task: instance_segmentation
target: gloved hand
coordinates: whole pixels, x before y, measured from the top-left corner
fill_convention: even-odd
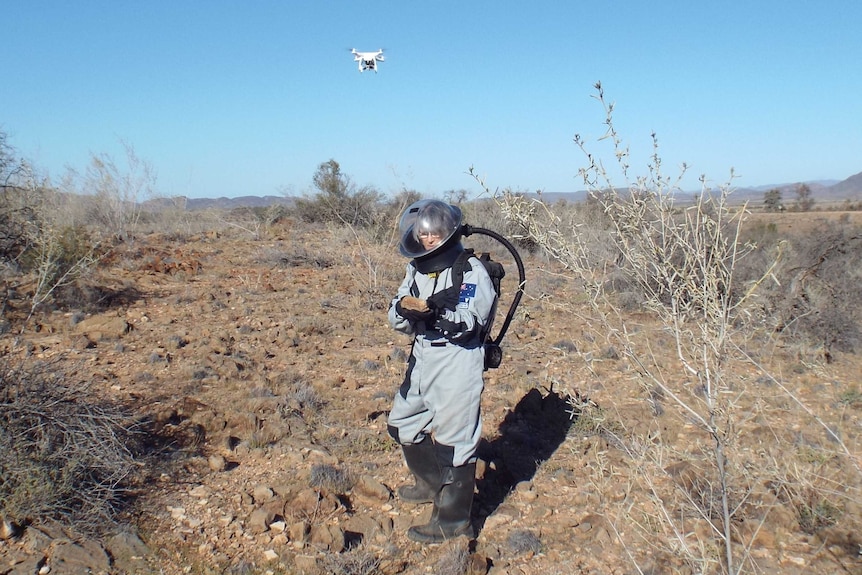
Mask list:
[[[411,322],[428,321],[433,320],[436,315],[435,311],[430,309],[425,301],[411,296],[405,296],[398,301],[395,305],[396,313]]]
[[[445,309],[454,311],[459,301],[460,293],[460,285],[458,286],[452,286],[446,289],[431,295],[427,300],[427,306],[437,314],[442,314]]]

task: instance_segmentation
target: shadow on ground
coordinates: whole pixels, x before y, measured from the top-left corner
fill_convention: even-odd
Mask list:
[[[533,388],[526,394],[500,424],[497,437],[490,441],[483,440],[478,449],[478,456],[489,464],[482,477],[477,479],[477,490],[473,510],[473,520],[480,530],[488,516],[494,513],[517,484],[532,479],[540,465],[551,457],[565,439],[572,424],[570,416],[571,407],[564,396],[552,391],[544,395],[539,389]]]

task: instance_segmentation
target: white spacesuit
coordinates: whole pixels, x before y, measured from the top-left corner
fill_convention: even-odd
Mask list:
[[[407,464],[416,479],[416,485],[403,487],[398,491],[401,499],[415,503],[433,502],[435,507],[430,524],[409,528],[408,537],[419,542],[436,542],[459,535],[471,535],[470,510],[475,482],[475,456],[482,429],[480,402],[483,389],[484,353],[483,341],[496,296],[490,277],[481,262],[475,257],[468,258],[460,285],[453,286],[453,265],[464,250],[461,244],[461,213],[458,208],[436,200],[423,200],[408,207],[401,221],[401,254],[411,258],[403,281],[389,308],[388,317],[393,329],[414,337],[405,378],[394,400],[388,421],[390,434],[402,446]],[[407,296],[427,302],[427,309],[418,312],[403,305]]]

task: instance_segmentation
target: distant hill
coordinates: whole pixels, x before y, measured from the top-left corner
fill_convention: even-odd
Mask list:
[[[257,208],[280,204],[287,206],[293,205],[294,197],[269,196],[242,196],[234,198],[221,197],[217,198],[187,198],[183,196],[168,198],[159,198],[147,201],[142,204],[146,208],[155,210],[172,208],[175,209],[180,208],[189,211],[201,211],[210,209],[227,210],[242,208]]]
[[[799,185],[804,184],[808,185],[815,201],[825,202],[862,201],[862,171],[844,180],[823,180],[755,186],[735,189],[732,195],[734,201],[762,201],[765,192],[774,189],[779,189],[786,201],[793,197]],[[289,206],[294,204],[296,198],[281,196],[242,196],[234,198],[176,198],[151,200],[143,204],[151,208],[164,207],[178,207],[185,203],[185,210],[192,211],[215,209],[258,208],[278,204]],[[577,202],[584,201],[589,193],[585,190],[571,192],[543,192],[541,197],[550,202],[562,201]],[[688,191],[683,194],[693,196],[698,192]]]
[[[862,171],[828,188],[827,192],[831,195],[844,199],[843,196],[849,196],[853,199],[859,199],[862,194]]]
[[[836,180],[822,180],[743,187],[734,189],[732,195],[733,202],[758,201],[762,200],[765,192],[774,189],[780,190],[785,200],[792,198],[801,184],[807,184],[815,201],[827,202],[854,201],[862,201],[862,172],[842,181]],[[589,192],[582,190],[575,192],[543,192],[542,197],[547,201],[553,202],[562,200],[576,202],[585,200]],[[685,191],[682,195],[692,197],[700,191]]]
[[[188,199],[187,204],[187,209],[191,211],[197,210],[216,209],[230,209],[244,207],[252,208],[265,207],[272,205],[280,204],[289,206],[293,204],[294,199],[282,196],[242,196],[234,198],[221,197],[214,199]]]
[[[752,188],[741,188],[734,191],[733,195],[736,200],[762,200],[765,192],[774,189],[778,189],[786,201],[793,198],[799,186],[803,184],[807,185],[811,191],[812,198],[816,201],[827,202],[857,201],[862,200],[862,172],[841,181],[826,180],[790,183],[764,186],[759,186]]]

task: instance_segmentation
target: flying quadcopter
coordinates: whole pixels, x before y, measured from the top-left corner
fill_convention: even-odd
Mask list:
[[[358,63],[358,71],[363,72],[370,69],[377,72],[377,62],[383,62],[385,59],[383,55],[383,48],[375,52],[359,52],[352,48],[351,52],[354,56],[354,61]]]

